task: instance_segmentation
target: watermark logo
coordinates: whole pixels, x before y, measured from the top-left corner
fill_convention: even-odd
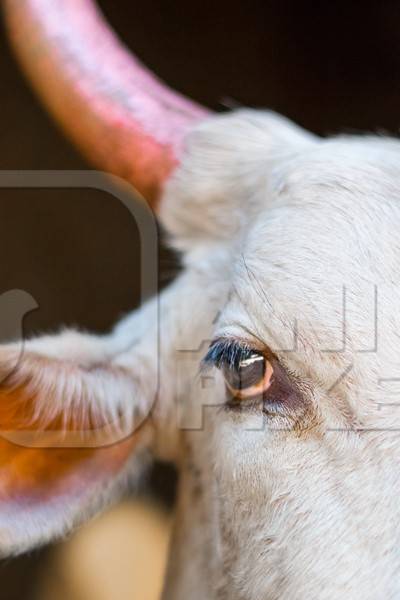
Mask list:
[[[14,425],[19,418],[19,425],[9,430],[6,417],[0,424],[0,436],[15,444],[28,447],[102,447],[121,441],[138,429],[151,412],[153,402],[148,402],[145,409],[132,410],[132,403],[136,402],[135,393],[141,394],[132,375],[132,395],[128,387],[130,376],[128,365],[117,364],[113,367],[104,363],[105,376],[111,397],[113,392],[113,376],[115,380],[114,392],[119,395],[118,410],[112,410],[113,399],[103,393],[104,411],[101,406],[97,407],[101,418],[82,419],[83,429],[79,426],[79,414],[72,420],[75,424],[70,427],[62,415],[63,407],[54,408],[51,404],[55,396],[68,407],[75,406],[78,413],[85,410],[84,402],[92,399],[91,411],[97,400],[91,397],[96,393],[96,369],[99,369],[99,381],[101,386],[101,365],[97,365],[95,355],[91,364],[90,355],[80,364],[82,348],[77,348],[77,362],[74,366],[70,347],[65,355],[65,374],[62,375],[64,356],[62,347],[55,336],[54,342],[55,354],[51,353],[47,363],[45,353],[37,352],[37,343],[23,340],[23,319],[27,313],[39,306],[28,290],[8,290],[0,296],[0,396],[4,408],[3,415],[13,415],[11,421]],[[145,201],[140,198],[133,188],[122,179],[98,171],[0,171],[0,191],[23,189],[41,189],[54,190],[55,196],[58,190],[95,190],[105,193],[124,206],[130,219],[134,221],[139,236],[140,248],[140,305],[157,296],[158,288],[158,232],[155,217]],[[158,304],[155,300],[147,306],[147,317],[151,326],[146,333],[147,341],[154,350],[155,362],[158,356]],[[41,431],[41,424],[44,420],[35,411],[32,401],[33,396],[37,398],[43,416],[56,414]],[[24,389],[18,391],[19,371],[23,374]],[[32,352],[40,357],[38,362],[26,360]],[[152,373],[153,383],[157,386],[158,372],[157,366]],[[106,337],[101,343],[112,346],[113,340]],[[41,374],[29,374],[29,368],[42,370]],[[118,383],[118,372],[125,379],[125,383]],[[73,398],[74,394],[82,394],[82,403],[77,397]],[[62,389],[60,379],[65,378]],[[76,376],[76,386],[71,382]],[[137,370],[140,376],[140,364]],[[48,378],[45,372],[48,368]]]

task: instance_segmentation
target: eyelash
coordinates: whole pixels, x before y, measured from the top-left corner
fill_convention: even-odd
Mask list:
[[[208,351],[202,362],[204,367],[214,366],[218,368],[225,366],[231,368],[236,368],[239,366],[240,362],[249,358],[254,354],[255,350],[249,345],[244,342],[230,339],[224,339],[220,338],[212,342]]]

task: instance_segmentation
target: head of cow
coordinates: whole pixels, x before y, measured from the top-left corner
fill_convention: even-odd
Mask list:
[[[184,271],[169,289],[118,324],[109,335],[99,337],[72,331],[27,341],[22,352],[18,344],[0,347],[2,378],[0,405],[0,547],[3,554],[17,553],[64,534],[116,495],[128,478],[138,477],[149,454],[176,462],[180,471],[178,514],[166,590],[167,598],[250,600],[281,599],[398,598],[400,593],[399,413],[397,394],[400,348],[400,144],[396,140],[374,137],[317,138],[274,113],[246,110],[205,119],[205,111],[164,90],[152,108],[180,122],[185,139],[182,153],[179,135],[170,145],[149,133],[154,121],[140,122],[140,104],[121,109],[122,120],[113,120],[122,96],[109,93],[117,79],[142,91],[162,85],[140,70],[133,84],[122,68],[142,69],[120,48],[87,0],[59,1],[60,16],[53,12],[51,0],[6,1],[8,25],[20,57],[50,107],[82,146],[89,146],[88,133],[98,139],[90,154],[116,172],[123,171],[150,199],[160,195],[159,216],[174,245],[182,252]],[[93,27],[99,27],[95,40],[103,34],[108,55],[98,68],[109,85],[97,85],[97,71],[87,59]],[[89,132],[87,115],[79,125],[56,96],[60,89],[94,118]],[[122,163],[131,138],[151,155],[132,153],[132,170]],[[42,64],[29,64],[32,43],[48,51]],[[51,35],[69,17],[76,25],[64,39]],[[105,158],[108,140],[114,140],[119,160],[114,168]],[[45,73],[61,78],[56,85],[43,85]],[[71,41],[84,27],[91,27],[79,45]],[[82,64],[90,73],[89,81],[82,81]],[[85,86],[99,93],[91,97]]]

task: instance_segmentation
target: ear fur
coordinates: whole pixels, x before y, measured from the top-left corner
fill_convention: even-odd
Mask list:
[[[21,352],[17,345],[0,347],[0,555],[15,554],[61,535],[99,508],[117,493],[132,470],[139,471],[140,456],[149,444],[152,434],[151,424],[146,420],[149,410],[147,402],[143,399],[129,370],[112,360],[103,360],[100,341],[88,336],[71,333],[33,341]],[[59,358],[50,355],[58,348]],[[45,353],[45,348],[49,349],[50,356]]]

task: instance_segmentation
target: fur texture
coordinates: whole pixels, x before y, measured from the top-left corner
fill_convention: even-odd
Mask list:
[[[142,443],[154,454],[177,463],[181,473],[177,522],[164,598],[209,600],[396,599],[400,597],[400,560],[399,449],[397,389],[400,372],[400,270],[400,143],[396,140],[374,137],[316,138],[273,113],[241,110],[233,115],[212,118],[189,136],[185,160],[166,188],[161,219],[174,244],[182,253],[185,271],[159,299],[159,314],[156,299],[119,324],[110,336],[99,339],[69,333],[28,343],[29,361],[22,358],[12,380],[25,386],[25,373],[30,370],[40,411],[90,412],[92,405],[105,420],[123,410],[124,426],[135,430],[135,414],[152,424]],[[267,412],[253,407],[235,411],[227,409],[223,379],[220,371],[199,372],[200,365],[212,338],[227,337],[273,353],[297,389],[296,402],[277,401]],[[35,523],[28,505],[16,511],[27,530],[25,536],[16,527],[12,549],[23,549],[66,531],[73,522],[70,505],[58,502],[54,521]],[[12,540],[14,524],[0,506],[0,518]],[[87,505],[77,494],[74,513],[80,521]],[[54,385],[54,406],[48,407],[48,390]],[[4,365],[13,353],[8,346],[2,350]],[[126,462],[116,473],[138,469]],[[103,365],[87,375],[88,364]],[[52,507],[41,502],[42,515]],[[33,361],[40,355],[51,364]],[[85,380],[86,394],[78,394]]]

